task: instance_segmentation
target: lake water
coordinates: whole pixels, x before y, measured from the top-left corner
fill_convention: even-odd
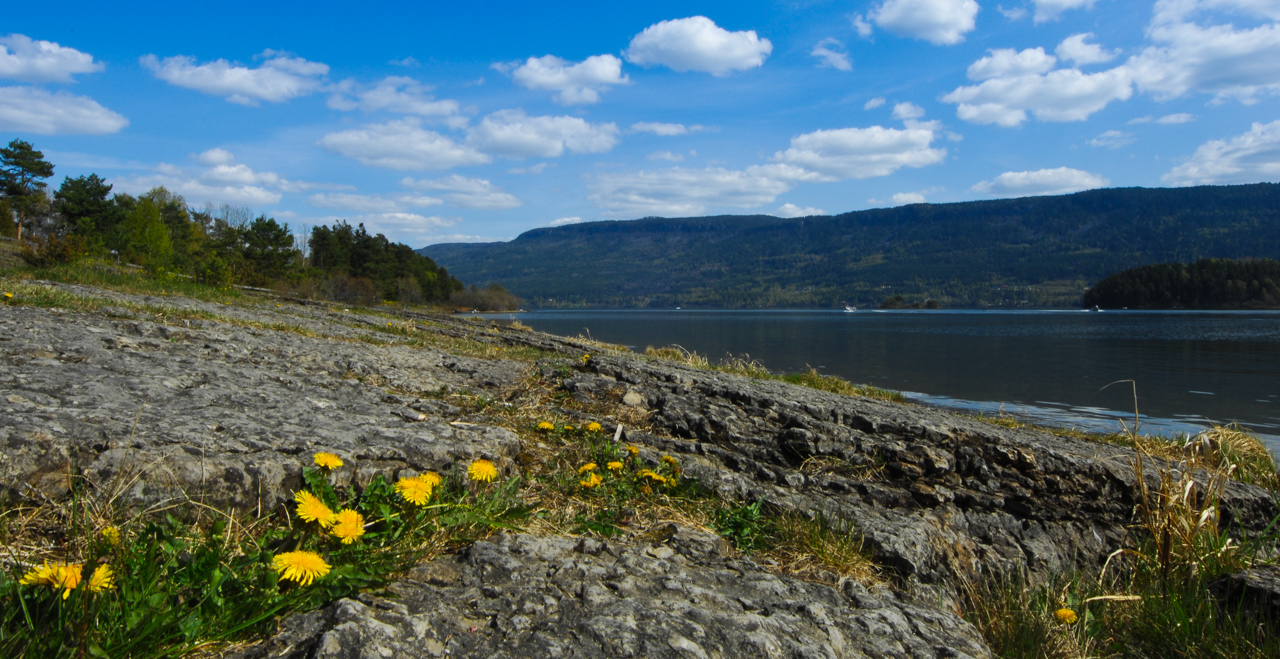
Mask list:
[[[1133,385],[1116,381],[1135,380],[1143,432],[1193,433],[1212,423],[1236,422],[1260,435],[1274,453],[1280,454],[1280,312],[1010,311],[844,311],[594,310],[590,311],[543,311],[488,316],[497,319],[515,318],[539,331],[568,336],[582,335],[642,351],[648,346],[679,345],[715,360],[726,355],[748,355],[775,372],[797,372],[811,365],[823,373],[895,390],[924,403],[989,414],[1006,413],[1041,424],[1105,431],[1119,430],[1121,419],[1133,424]]]

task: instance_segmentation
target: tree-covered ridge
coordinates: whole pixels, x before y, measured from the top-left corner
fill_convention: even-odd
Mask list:
[[[112,186],[95,174],[65,179],[59,189],[49,196],[44,179],[51,177],[55,167],[28,143],[16,139],[0,151],[0,235],[12,236],[27,245],[27,259],[42,266],[92,255],[142,266],[153,272],[182,275],[210,285],[275,286],[349,302],[370,303],[385,300],[415,303],[446,300],[464,286],[444,269],[406,245],[390,242],[382,234],[370,235],[361,224],[355,229],[341,220],[331,228],[324,225],[295,235],[288,224],[232,206],[191,208],[183,197],[159,186],[138,197],[112,192]]]
[[[1090,289],[1083,298],[1084,306],[1106,308],[1157,309],[1185,308],[1190,309],[1239,309],[1280,308],[1280,262],[1272,259],[1205,259],[1186,265],[1179,263],[1156,264],[1131,269],[1109,276]]]
[[[532,230],[507,243],[434,245],[421,250],[464,279],[482,285],[497,281],[536,306],[577,306],[831,307],[843,304],[871,305],[900,294],[907,304],[933,299],[945,306],[1076,306],[1088,285],[1134,265],[1208,258],[1280,257],[1280,184],[1158,189],[1133,188],[1094,190],[1070,195],[943,204],[921,204],[819,217],[731,216],[598,222]]]
[[[341,272],[357,279],[366,279],[373,282],[381,299],[414,302],[426,300],[446,300],[455,292],[462,290],[462,284],[432,260],[417,253],[407,245],[391,242],[381,234],[369,235],[362,223],[354,228],[340,220],[333,227],[321,226],[312,229],[309,240],[309,261],[311,266],[325,272]]]

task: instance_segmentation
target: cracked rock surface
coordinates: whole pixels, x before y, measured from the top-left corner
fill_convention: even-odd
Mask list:
[[[562,358],[528,362],[456,355],[372,330],[387,320],[297,303],[231,307],[194,300],[131,295],[51,283],[51,288],[104,300],[95,312],[0,306],[0,497],[36,498],[65,496],[73,473],[102,488],[124,488],[121,501],[141,506],[186,496],[217,508],[264,511],[290,499],[315,451],[334,451],[353,459],[333,474],[336,485],[453,469],[485,456],[508,476],[519,474],[520,438],[510,430],[462,414],[450,397],[457,392],[500,398],[532,374],[581,403],[601,402],[648,411],[652,433],[623,430],[648,461],[668,453],[679,457],[684,472],[731,501],[766,501],[779,508],[824,517],[855,528],[890,582],[876,593],[848,580],[833,587],[776,575],[729,551],[720,538],[685,527],[609,540],[503,534],[459,554],[424,563],[380,595],[368,594],[283,620],[279,634],[244,652],[243,657],[539,656],[802,657],[988,657],[978,632],[954,614],[962,582],[991,574],[1025,574],[1034,582],[1057,573],[1096,571],[1110,553],[1126,545],[1135,499],[1132,450],[1025,429],[1012,430],[936,409],[851,397],[597,349],[571,339],[435,316],[416,315],[416,328],[448,341],[467,341],[473,355],[507,347]],[[1259,533],[1278,512],[1271,495],[1259,488],[1232,482],[1221,500],[1222,526],[1246,534]],[[612,434],[615,419],[595,418]]]
[[[1126,543],[1135,503],[1134,452],[1127,448],[1057,436],[1041,430],[1004,428],[942,410],[835,394],[773,381],[754,380],[655,360],[599,355],[562,383],[569,391],[622,391],[653,412],[653,422],[666,436],[627,436],[679,457],[687,472],[732,500],[765,500],[786,509],[823,515],[850,523],[862,532],[876,561],[892,570],[901,586],[921,589],[920,596],[950,598],[961,581],[986,574],[1027,574],[1035,581],[1053,574],[1097,571],[1108,555]],[[1278,513],[1274,499],[1262,488],[1231,482],[1222,499],[1223,527],[1261,532]],[[1155,490],[1155,468],[1145,472]]]
[[[23,496],[60,496],[67,493],[69,473],[80,473],[104,488],[128,483],[126,500],[143,506],[182,495],[219,508],[266,509],[288,499],[301,482],[301,471],[315,451],[338,451],[356,459],[336,473],[339,482],[366,482],[379,472],[389,478],[433,469],[441,472],[483,456],[508,469],[519,450],[518,437],[504,428],[449,423],[449,405],[431,395],[442,390],[484,390],[516,381],[524,369],[519,363],[474,359],[399,345],[377,346],[349,340],[357,331],[321,316],[296,325],[309,332],[325,332],[332,339],[206,320],[165,324],[135,317],[12,306],[0,310],[0,419],[0,491]],[[232,308],[183,299],[182,306],[224,314]],[[383,387],[420,392],[426,397],[390,395]],[[279,323],[278,313],[262,311],[262,320]],[[235,309],[242,320],[253,321],[253,312]]]
[[[461,554],[423,564],[390,588],[389,596],[363,596],[288,619],[277,636],[233,658],[352,659],[371,657],[602,657],[707,658],[790,657],[989,657],[975,629],[952,613],[902,601],[891,591],[873,593],[851,580],[836,588],[777,576],[745,559],[730,559],[719,536],[672,524],[665,543],[503,535],[477,543]]]

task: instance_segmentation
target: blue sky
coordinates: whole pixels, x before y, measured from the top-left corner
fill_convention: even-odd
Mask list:
[[[438,242],[506,240],[535,227],[605,219],[751,213],[794,216],[898,205],[1062,193],[1098,187],[1247,183],[1280,180],[1280,0],[877,0],[865,2],[452,3],[131,3],[127,12],[112,3],[25,3],[7,7],[0,31],[0,138],[31,141],[57,168],[52,184],[93,171],[134,195],[163,184],[195,205],[230,203],[299,227],[347,219],[415,247]]]

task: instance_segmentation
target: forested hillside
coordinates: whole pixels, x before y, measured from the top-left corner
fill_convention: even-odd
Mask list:
[[[1068,195],[946,204],[922,204],[826,216],[785,219],[768,216],[733,216],[598,222],[532,230],[507,243],[433,245],[420,250],[463,279],[481,285],[498,282],[536,306],[586,306],[827,307],[844,303],[867,305],[901,294],[909,305],[933,298],[945,306],[1077,306],[1086,288],[1110,274],[1140,265],[1207,258],[1280,257],[1280,184],[1263,184],[1161,189],[1132,188],[1095,190]]]
[[[55,166],[29,143],[16,139],[0,150],[0,236],[17,240],[25,261],[40,268],[95,259],[136,265],[159,277],[184,277],[210,286],[244,285],[273,287],[285,292],[363,305],[392,300],[404,303],[443,302],[464,291],[463,284],[431,260],[407,246],[367,232],[362,224],[354,228],[343,221],[294,234],[289,225],[238,206],[192,208],[183,197],[159,186],[136,196],[113,191],[113,186],[95,174],[66,178],[52,195],[46,180],[54,175]]]
[[[1084,295],[1084,305],[1088,307],[1146,309],[1241,309],[1280,308],[1280,263],[1272,259],[1206,259],[1186,265],[1179,263],[1155,264],[1127,270],[1105,278]]]

